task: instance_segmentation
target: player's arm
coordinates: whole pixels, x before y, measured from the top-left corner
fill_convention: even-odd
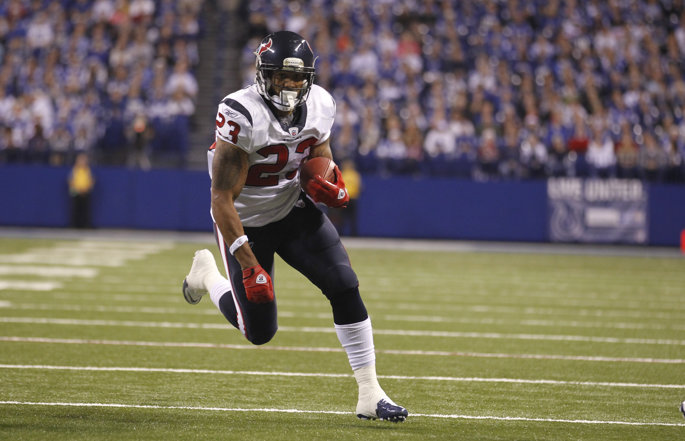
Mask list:
[[[346,206],[349,201],[349,195],[346,189],[339,166],[335,165],[334,170],[335,178],[333,182],[328,181],[317,174],[307,185],[306,191],[308,195],[317,202],[321,202],[330,207],[338,208]],[[309,158],[320,157],[325,157],[332,160],[332,153],[329,138],[325,141],[312,147],[310,151]]]
[[[236,146],[217,138],[212,167],[211,206],[214,218],[221,233],[229,247],[238,238],[244,234],[243,227],[234,205],[235,201],[239,195],[245,183],[248,167],[248,154]],[[233,253],[243,268],[256,265],[257,261],[249,246],[241,246]]]
[[[212,167],[211,204],[213,216],[221,233],[229,247],[244,235],[244,230],[238,214],[235,208],[234,203],[244,186],[247,175],[249,162],[247,153],[233,144],[217,139]],[[245,242],[233,250],[233,254],[240,264],[243,271],[243,282],[248,299],[256,303],[265,303],[273,300],[273,288],[271,280],[268,274],[259,264],[249,245]]]
[[[310,151],[309,158],[320,157],[325,157],[329,159],[333,160],[331,147],[330,144],[330,137],[325,141],[315,146],[311,147]]]

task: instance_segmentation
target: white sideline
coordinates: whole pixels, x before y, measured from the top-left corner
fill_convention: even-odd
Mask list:
[[[6,364],[0,364],[0,369],[34,370],[54,370],[108,372],[135,372],[197,374],[236,375],[278,377],[342,378],[351,378],[353,374],[292,372],[262,371],[241,371],[204,369],[170,368],[127,367],[77,366],[39,365]],[[660,389],[685,389],[685,384],[658,384],[615,382],[601,382],[529,379],[468,377],[420,376],[378,375],[381,379],[421,381],[491,383],[503,383],[549,385],[564,385],[577,386]]]
[[[0,401],[0,405],[46,406],[69,407],[127,408],[140,409],[179,410],[213,411],[222,412],[251,412],[274,413],[307,414],[343,415],[353,415],[353,412],[341,411],[290,409],[268,408],[235,408],[192,406],[173,406],[109,403],[49,402],[14,401]],[[685,427],[685,423],[647,422],[639,421],[585,420],[556,419],[550,418],[507,417],[497,416],[448,414],[430,414],[412,413],[409,418],[432,418],[478,420],[488,420],[522,422],[530,422],[580,424],[643,426]]]
[[[299,352],[344,352],[341,347],[321,347],[278,346],[274,345],[260,346],[241,344],[190,342],[138,341],[123,340],[77,339],[9,336],[0,336],[0,342],[15,342],[61,344],[117,345],[124,346],[169,347],[248,350]],[[659,364],[685,364],[685,359],[642,358],[630,357],[617,357],[545,354],[489,353],[454,351],[399,350],[377,348],[376,353],[398,355],[463,357],[482,358],[556,360],[598,362],[616,362]]]
[[[625,344],[685,346],[685,340],[601,337],[574,335],[526,334],[518,333],[508,334],[504,333],[484,332],[423,331],[394,329],[395,330],[375,329],[374,335],[456,338],[501,339],[551,341],[568,341],[619,344]],[[207,329],[224,329],[231,326],[227,323],[197,323],[175,322],[160,322],[115,320],[63,319],[44,317],[0,317],[0,323],[48,324],[78,326],[114,326],[156,328]],[[299,327],[283,326],[278,329],[282,332],[318,333],[334,333],[335,329],[331,327]]]

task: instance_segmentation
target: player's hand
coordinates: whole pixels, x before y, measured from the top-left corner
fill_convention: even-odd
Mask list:
[[[334,168],[335,182],[329,182],[319,175],[315,175],[307,184],[306,192],[316,203],[323,203],[329,207],[338,208],[345,207],[349,201],[349,196],[340,170],[337,165]]]
[[[243,269],[243,283],[247,298],[250,302],[257,303],[266,303],[274,301],[274,294],[272,281],[268,273],[259,265]]]

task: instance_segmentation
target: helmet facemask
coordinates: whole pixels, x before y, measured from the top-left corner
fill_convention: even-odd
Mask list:
[[[277,110],[287,112],[291,112],[298,106],[305,102],[309,94],[313,82],[314,72],[306,72],[301,68],[296,69],[286,68],[276,68],[263,65],[257,69],[257,84],[260,92],[266,99],[270,101]],[[294,82],[302,83],[302,87],[287,87],[274,84],[274,75],[280,72],[293,72],[297,74]]]
[[[259,92],[276,110],[289,113],[306,101],[314,80],[316,58],[313,54],[307,41],[299,35],[288,31],[281,31],[269,35],[264,39],[255,53],[256,57],[256,82]],[[273,77],[280,75],[287,72],[290,80],[278,81],[278,83],[290,83],[287,88],[275,82]],[[298,83],[297,87],[292,87],[293,82]]]

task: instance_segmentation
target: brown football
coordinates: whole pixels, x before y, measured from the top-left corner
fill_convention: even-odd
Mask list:
[[[306,183],[316,175],[321,175],[326,180],[330,182],[335,182],[335,173],[334,171],[335,163],[331,160],[325,157],[314,157],[303,163],[300,167],[300,184],[302,188],[306,188]]]

